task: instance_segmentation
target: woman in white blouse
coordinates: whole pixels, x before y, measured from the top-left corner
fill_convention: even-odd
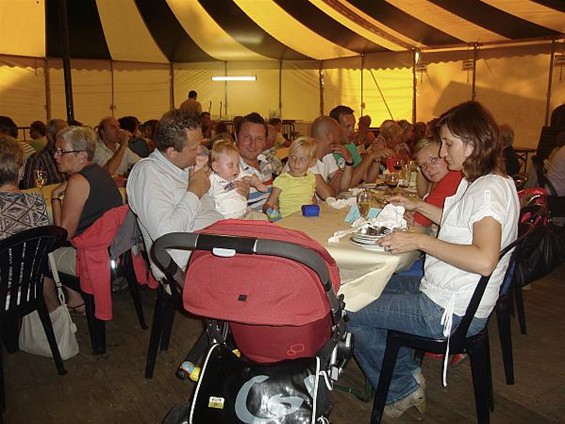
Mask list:
[[[377,386],[386,343],[387,330],[391,329],[429,337],[442,337],[453,332],[461,320],[480,276],[493,274],[469,330],[470,335],[483,329],[490,313],[494,307],[508,262],[508,255],[498,264],[499,251],[517,238],[519,203],[513,180],[504,171],[502,149],[497,126],[491,114],[479,103],[471,101],[456,106],[442,115],[436,124],[435,135],[441,142],[440,156],[446,161],[450,170],[462,172],[464,176],[455,195],[446,198],[443,209],[420,200],[394,196],[389,199],[393,204],[404,206],[407,210],[419,212],[441,227],[437,238],[417,233],[395,232],[379,241],[385,250],[394,254],[420,250],[426,253],[424,278],[393,276],[380,298],[358,312],[349,314],[348,328],[355,336],[355,357],[374,388]],[[387,416],[397,417],[414,405],[421,411],[425,401],[425,380],[409,348],[402,348],[399,353],[384,412]]]

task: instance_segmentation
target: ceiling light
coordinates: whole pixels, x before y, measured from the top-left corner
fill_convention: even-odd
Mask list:
[[[211,81],[256,81],[258,77],[254,76],[213,76]]]

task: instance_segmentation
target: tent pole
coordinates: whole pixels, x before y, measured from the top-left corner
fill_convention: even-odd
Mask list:
[[[361,103],[360,108],[361,106],[361,112],[360,116],[363,116],[364,114],[365,105],[364,100],[364,73],[365,55],[361,53],[361,65],[360,70],[361,74],[360,79],[360,88],[361,92],[360,95]]]
[[[67,11],[67,4],[66,0],[59,0],[58,4],[59,8],[59,17],[61,28],[61,46],[63,62],[64,82],[66,103],[67,121],[74,121],[74,110],[72,88],[71,66],[70,55],[70,46],[68,22]]]
[[[50,78],[49,59],[45,57],[44,66],[44,77],[46,101],[46,113],[47,121],[50,121],[52,119],[51,104],[51,97]]]
[[[228,117],[227,115],[228,107],[228,88],[227,81],[225,81],[224,84],[224,114],[227,120]],[[228,69],[228,65],[227,61],[224,61],[224,75],[227,76]]]
[[[114,119],[115,115],[115,108],[116,110],[115,101],[115,92],[114,73],[113,60],[110,60],[111,84],[111,103],[110,107],[111,111],[111,115]]]
[[[174,91],[174,65],[171,61],[169,69],[170,89],[170,109],[174,109],[175,105]]]
[[[472,96],[471,100],[475,101],[476,97],[476,66],[478,55],[478,45],[476,42],[473,47],[474,48],[473,53],[473,58],[472,79]]]
[[[320,115],[324,115],[324,80],[323,65],[323,61],[319,60],[319,93],[320,97],[319,100],[320,111]]]
[[[552,47],[550,57],[549,69],[548,86],[546,97],[545,125],[548,126],[550,122],[550,108],[552,89],[553,72],[556,47],[556,41],[554,38],[552,41]]]
[[[417,104],[417,74],[416,70],[417,60],[418,51],[413,47],[412,53],[412,57],[413,61],[412,66],[413,90],[412,101],[412,122],[414,125],[417,121],[417,110],[416,112]]]
[[[282,75],[283,65],[283,61],[282,58],[279,62],[279,93],[278,112],[278,117],[282,119]]]

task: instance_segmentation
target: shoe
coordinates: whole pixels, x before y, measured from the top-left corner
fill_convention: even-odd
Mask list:
[[[86,314],[85,302],[82,303],[74,306],[67,305],[67,309],[72,313],[79,316],[85,316]]]
[[[451,359],[449,363],[449,367],[455,367],[457,366],[467,358],[467,355],[465,354],[454,354]]]
[[[426,386],[426,380],[421,370],[421,368],[418,368],[414,373],[413,371],[413,376],[416,381],[421,388],[425,390]]]
[[[111,289],[112,293],[115,293],[123,291],[127,289],[128,287],[128,282],[126,278],[122,276],[123,277],[118,277],[113,279],[111,283]]]
[[[385,405],[384,412],[385,415],[392,418],[396,418],[400,417],[403,413],[409,409],[414,406],[417,408],[420,413],[424,413],[426,408],[425,394],[425,390],[422,386],[418,386],[418,388],[411,394],[398,401],[391,404]]]

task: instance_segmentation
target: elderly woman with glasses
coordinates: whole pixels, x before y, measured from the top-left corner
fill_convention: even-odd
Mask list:
[[[59,172],[67,174],[69,179],[53,190],[51,200],[54,224],[67,230],[69,240],[83,232],[107,211],[111,209],[122,205],[122,197],[109,173],[103,168],[93,162],[94,153],[96,149],[97,137],[91,128],[71,126],[63,129],[58,133],[55,145],[54,158]],[[58,248],[54,253],[58,271],[76,276],[76,251],[72,246]],[[69,291],[68,306],[70,310],[80,314],[84,313],[84,303],[78,293]]]

